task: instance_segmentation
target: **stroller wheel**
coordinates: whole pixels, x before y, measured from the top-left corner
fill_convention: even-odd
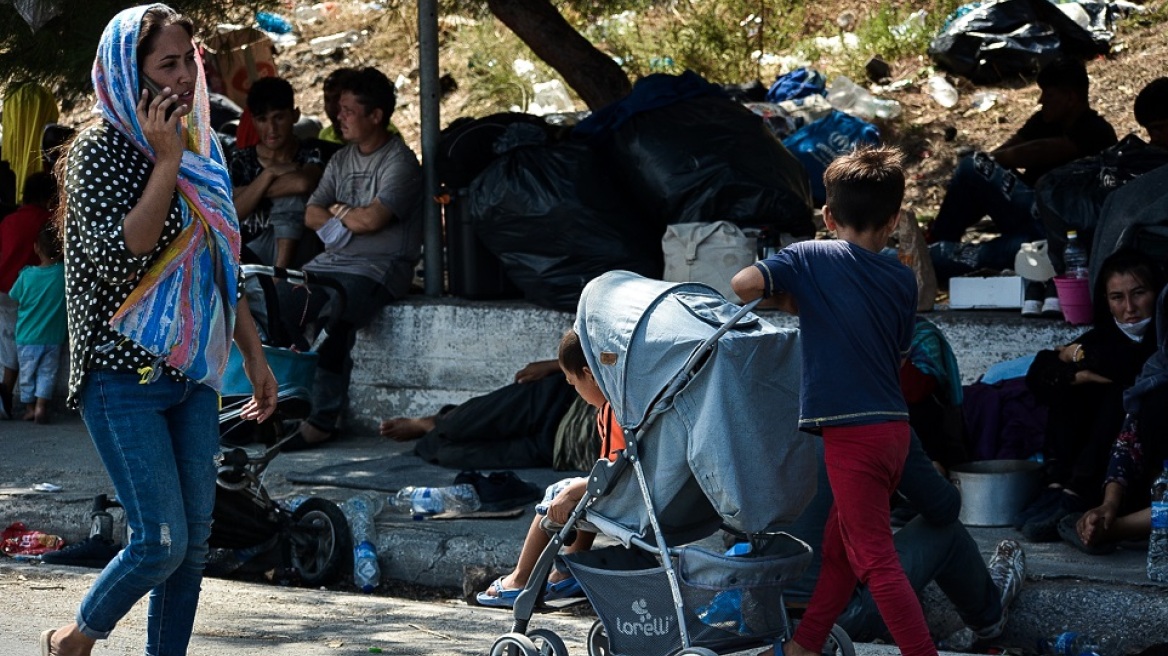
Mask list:
[[[534,642],[524,634],[518,633],[509,633],[501,636],[497,639],[491,649],[490,656],[541,656],[541,651],[537,649]]]
[[[823,654],[831,656],[855,656],[855,648],[853,643],[846,631],[838,625],[833,624],[827,641],[824,647]]]
[[[546,629],[536,629],[528,632],[527,636],[531,640],[537,651],[542,656],[568,656],[568,650],[563,640],[553,631]]]
[[[296,508],[292,517],[293,523],[289,530],[291,563],[298,570],[302,584],[311,588],[334,583],[345,569],[352,552],[352,542],[347,521],[337,505],[325,499],[314,497],[306,500]]]
[[[603,625],[600,620],[596,620],[590,629],[587,638],[588,656],[610,656],[610,651],[609,642]]]
[[[709,649],[701,647],[690,647],[675,653],[675,656],[717,656],[717,653]]]

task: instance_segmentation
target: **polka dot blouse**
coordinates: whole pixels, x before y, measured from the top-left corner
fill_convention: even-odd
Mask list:
[[[153,167],[152,162],[112,125],[103,121],[81,133],[71,147],[64,187],[68,204],[65,222],[65,267],[71,367],[68,396],[68,406],[76,409],[78,393],[88,372],[97,369],[132,372],[155,366],[158,359],[132,341],[116,333],[108,322],[134,289],[138,281],[159,254],[181,231],[180,199],[176,190],[159,242],[151,253],[135,256],[126,245],[123,230],[124,219],[141,197]],[[183,373],[162,364],[165,374],[177,380],[183,380]]]

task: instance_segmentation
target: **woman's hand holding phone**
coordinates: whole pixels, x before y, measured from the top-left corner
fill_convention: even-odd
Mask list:
[[[180,160],[184,145],[180,131],[176,129],[179,119],[189,113],[190,107],[180,102],[178,96],[171,93],[170,87],[159,88],[147,78],[143,78],[143,86],[137,109],[140,125],[149,144],[154,148],[157,159],[166,159],[170,157]]]

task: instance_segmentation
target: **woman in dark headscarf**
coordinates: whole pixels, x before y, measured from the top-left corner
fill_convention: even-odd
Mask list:
[[[1058,541],[1058,522],[1068,514],[1081,512],[1101,502],[1100,486],[1105,476],[1109,450],[1124,420],[1123,394],[1134,382],[1145,362],[1156,351],[1154,314],[1156,299],[1164,282],[1157,264],[1135,251],[1117,251],[1102,263],[1094,294],[1094,327],[1067,345],[1038,353],[1025,381],[1040,402],[1050,405],[1044,444],[1046,471],[1050,488],[1030,507],[1033,512],[1019,527],[1030,541]]]

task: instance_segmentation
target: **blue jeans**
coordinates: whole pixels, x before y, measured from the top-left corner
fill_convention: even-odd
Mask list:
[[[36,399],[52,399],[59,367],[60,355],[64,347],[60,345],[17,345],[19,368],[19,377],[20,399],[23,404],[35,403]]]
[[[218,452],[217,394],[211,388],[191,381],[177,382],[165,377],[149,385],[140,385],[138,374],[100,370],[90,372],[80,395],[81,414],[122,504],[132,533],[128,546],[102,571],[82,602],[75,619],[82,633],[94,639],[104,639],[138,600],[149,593],[146,656],[180,656],[185,654],[192,630],[208,548],[216,483],[215,457]]]
[[[942,592],[954,605],[963,622],[974,630],[992,626],[1001,618],[1000,592],[990,578],[976,543],[962,524],[956,521],[943,525],[930,524],[923,516],[917,516],[894,535],[894,543],[899,560],[912,587],[919,596],[929,582],[935,580]],[[849,604],[835,622],[854,640],[866,642],[889,637],[874,600],[866,587],[860,587]]]
[[[997,268],[1012,268],[1017,244],[1043,238],[1043,231],[1034,209],[1035,194],[1033,189],[1019,179],[1016,173],[999,165],[986,153],[977,152],[960,158],[935,221],[930,228],[931,241],[960,242],[966,230],[977,223],[984,215],[989,215],[1005,241],[991,256],[979,257],[979,265]]]

